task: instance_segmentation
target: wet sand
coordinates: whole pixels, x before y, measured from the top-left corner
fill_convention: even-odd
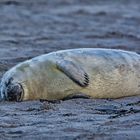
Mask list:
[[[0,3],[0,79],[4,72],[13,66],[23,61],[42,54],[62,49],[77,48],[114,48],[134,51],[140,54],[140,32],[139,28],[140,22],[140,0],[120,0],[116,1],[108,0],[104,1],[104,0],[52,0],[15,0],[11,1],[5,0],[1,0]],[[74,99],[66,101],[61,101],[57,103],[52,103],[36,101],[31,101],[18,103],[12,102],[0,102],[0,139],[61,139],[63,140],[68,139],[78,140],[83,139],[95,139],[99,140],[108,139],[121,139],[126,140],[133,139],[138,140],[140,136],[140,96],[136,97],[130,97],[116,100],[104,99]]]

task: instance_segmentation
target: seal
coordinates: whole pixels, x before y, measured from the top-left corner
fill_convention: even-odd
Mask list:
[[[1,99],[11,101],[15,101],[34,100],[39,99],[50,100],[59,100],[77,95],[81,95],[86,96],[93,98],[118,98],[127,96],[140,95],[140,55],[136,53],[127,51],[111,49],[87,48],[82,48],[80,49],[73,49],[54,52],[36,57],[30,60],[21,63],[15,66],[5,73],[1,81],[0,90]]]

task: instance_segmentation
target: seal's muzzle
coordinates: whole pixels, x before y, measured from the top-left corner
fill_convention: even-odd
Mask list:
[[[21,84],[17,83],[15,84],[9,84],[7,87],[7,95],[6,100],[11,101],[21,101],[23,92],[23,88],[22,88]]]

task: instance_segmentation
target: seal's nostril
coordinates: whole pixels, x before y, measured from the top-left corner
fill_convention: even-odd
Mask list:
[[[7,100],[12,101],[19,101],[21,97],[22,92],[22,88],[21,88],[20,84],[10,84],[9,86],[8,84],[7,91]]]

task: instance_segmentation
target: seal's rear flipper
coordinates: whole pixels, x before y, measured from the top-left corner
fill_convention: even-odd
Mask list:
[[[59,61],[57,64],[57,68],[67,75],[70,79],[71,79],[76,83],[81,86],[84,87],[88,86],[89,82],[89,78],[87,73],[82,69],[84,68],[82,68],[76,64],[71,61],[65,60],[61,60],[63,61]]]

